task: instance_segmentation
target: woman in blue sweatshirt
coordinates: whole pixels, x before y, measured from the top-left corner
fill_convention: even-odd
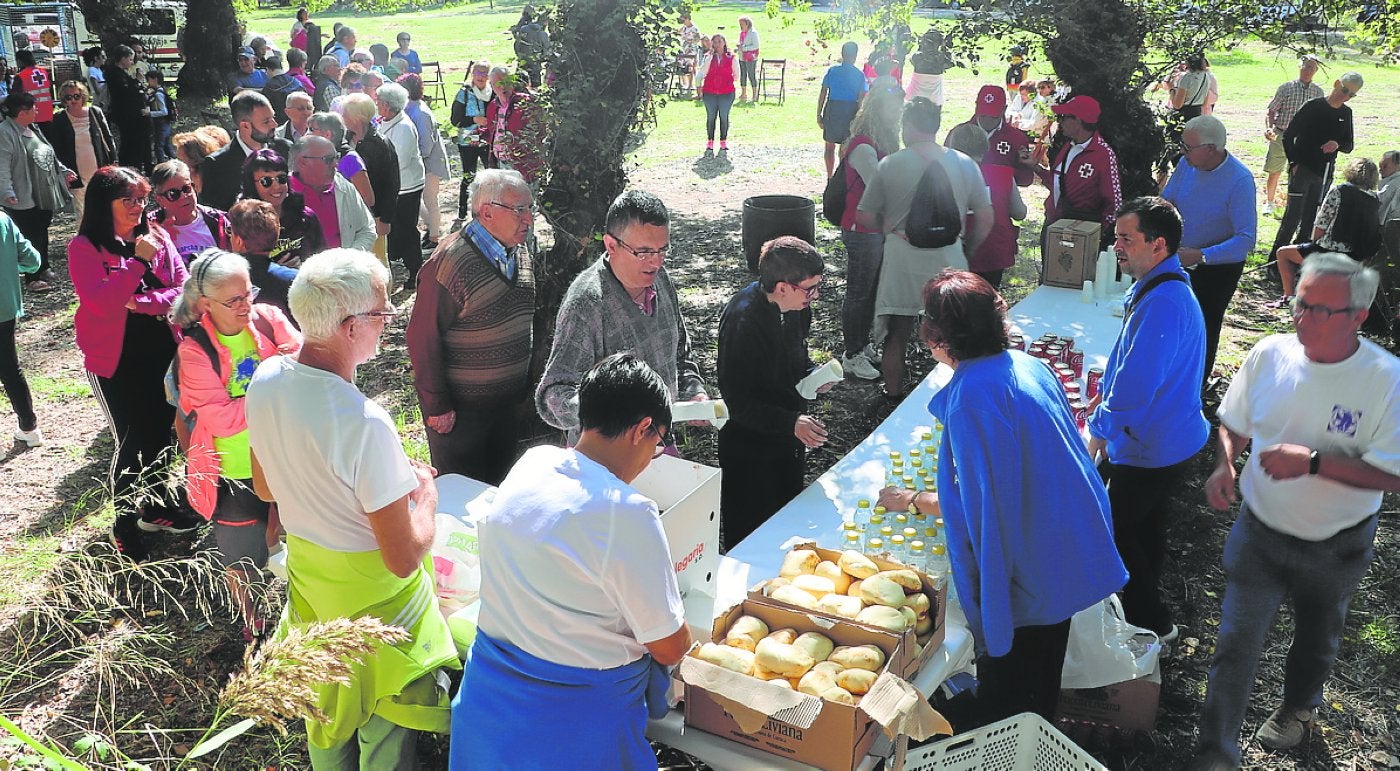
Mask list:
[[[1071,616],[1122,588],[1128,576],[1113,541],[1108,497],[1078,432],[1060,383],[1043,363],[1007,346],[1006,303],[989,284],[975,274],[950,269],[931,280],[924,290],[924,320],[919,333],[935,359],[955,370],[951,380],[930,400],[929,411],[944,424],[937,485],[957,593],[974,637],[977,653],[979,724],[984,724],[1029,710],[1053,720]]]

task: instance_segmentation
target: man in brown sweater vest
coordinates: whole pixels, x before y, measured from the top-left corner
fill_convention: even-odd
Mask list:
[[[530,398],[529,369],[536,290],[532,258],[524,244],[533,221],[532,192],[517,171],[488,170],[478,173],[468,191],[472,220],[460,231],[444,239],[420,272],[418,289],[406,336],[432,461],[439,473],[458,473],[491,484],[498,484],[515,460],[521,407]]]

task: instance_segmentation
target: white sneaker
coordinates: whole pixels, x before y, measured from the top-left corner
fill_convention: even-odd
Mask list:
[[[869,380],[878,380],[881,376],[880,371],[863,355],[859,353],[852,357],[843,356],[841,360],[842,367],[845,373],[860,379]]]
[[[25,444],[29,447],[35,447],[43,445],[45,441],[40,429],[36,426],[32,431],[17,430],[13,436],[16,440]]]

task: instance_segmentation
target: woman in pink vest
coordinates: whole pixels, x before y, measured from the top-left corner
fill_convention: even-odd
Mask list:
[[[994,215],[992,230],[974,253],[967,255],[969,271],[981,277],[998,290],[1005,270],[1014,266],[1019,228],[1013,220],[1023,220],[1028,212],[1020,196],[1014,177],[1016,168],[990,163],[979,163],[991,199]],[[984,158],[988,149],[988,139],[986,133],[974,123],[964,123],[955,127],[946,138],[946,146],[976,159]]]
[[[707,155],[712,154],[714,149],[715,125],[718,117],[720,132],[720,152],[728,152],[727,137],[729,129],[729,114],[735,99],[735,57],[730,51],[725,38],[721,33],[712,36],[710,52],[702,58],[696,74],[701,82],[700,93],[706,109]]]

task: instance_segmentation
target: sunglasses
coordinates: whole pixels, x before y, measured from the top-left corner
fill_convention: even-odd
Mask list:
[[[187,183],[181,187],[169,189],[158,193],[157,196],[169,202],[175,202],[187,196],[195,194],[195,189],[192,183]]]
[[[277,174],[277,175],[262,177],[256,179],[256,183],[263,188],[269,188],[275,184],[286,186],[288,184],[289,178],[288,174]]]
[[[61,99],[64,102],[83,102],[86,98],[82,93],[70,93],[62,96]]]

